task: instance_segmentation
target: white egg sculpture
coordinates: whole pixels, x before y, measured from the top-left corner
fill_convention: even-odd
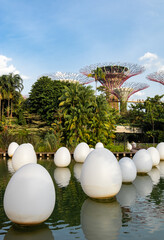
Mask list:
[[[120,229],[122,225],[122,213],[121,208],[118,202],[116,201],[106,203],[98,202],[94,201],[90,199],[86,199],[83,204],[81,210],[80,218],[81,220],[81,226],[86,239],[101,240],[111,240],[118,239]]]
[[[90,152],[92,152],[94,149],[95,148],[90,148]]]
[[[150,154],[152,158],[152,164],[153,162],[152,166],[157,166],[159,164],[160,160],[160,155],[158,151],[155,147],[150,147],[146,150],[149,151]]]
[[[137,173],[148,173],[152,168],[152,159],[150,154],[149,151],[148,151],[145,149],[141,149],[137,151],[133,157],[134,164],[136,165]]]
[[[108,150],[109,149],[103,148],[98,148],[91,152],[87,157],[83,165],[80,180],[81,185],[83,190],[89,197],[101,199],[110,198],[116,195],[119,191],[121,187],[122,183],[122,178],[121,169],[117,160],[113,153]]]
[[[95,149],[100,148],[104,148],[104,147],[103,143],[99,142],[97,144],[96,142]]]
[[[59,187],[66,187],[69,183],[71,177],[71,173],[69,169],[69,168],[66,167],[64,168],[57,167],[54,171],[54,177],[55,181]]]
[[[8,152],[8,156],[11,157],[12,157],[15,151],[18,147],[19,146],[18,143],[14,142],[13,142],[9,144],[7,152]]]
[[[127,148],[129,151],[132,150],[132,146],[128,141],[127,143]]]
[[[135,204],[136,199],[137,195],[135,186],[132,184],[122,184],[122,186],[119,192],[116,196],[117,201],[119,202],[122,207],[129,207]]]
[[[160,160],[164,160],[164,142],[160,142],[156,147],[159,152],[160,156]]]
[[[56,152],[54,156],[54,162],[57,167],[66,167],[70,164],[71,160],[71,155],[69,151],[66,147],[63,147],[59,148]]]
[[[90,149],[87,143],[83,142],[82,142],[78,144],[75,149],[73,154],[74,158],[74,160],[77,162],[81,162],[82,164],[85,160],[87,156],[90,152]]]
[[[4,196],[4,209],[6,214],[11,221],[18,224],[27,225],[32,225],[41,223],[48,219],[53,211],[55,204],[55,190],[53,182],[47,170],[42,166],[38,164],[30,163],[25,165],[15,172],[15,174],[11,178],[6,188]]]
[[[137,170],[135,165],[133,161],[128,157],[124,157],[120,159],[119,164],[121,169],[122,175],[122,182],[127,183],[133,182],[135,179],[137,174]]]
[[[130,144],[133,146],[131,147],[135,149],[137,146],[137,145],[134,141]]]
[[[23,143],[25,144],[18,145],[20,146],[16,149],[12,158],[12,164],[15,171],[16,171],[21,167],[26,164],[31,163],[37,163],[37,157],[34,149],[32,145],[28,143]]]

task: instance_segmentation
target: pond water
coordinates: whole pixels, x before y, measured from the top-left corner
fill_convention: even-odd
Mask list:
[[[59,168],[55,167],[53,160],[39,160],[38,163],[44,166],[49,172],[54,182],[56,191],[56,204],[53,212],[47,221],[40,225],[33,227],[21,227],[12,223],[7,217],[3,208],[3,198],[6,186],[12,175],[11,160],[0,160],[0,240],[46,240],[68,240],[81,239],[96,240],[131,239],[135,240],[142,239],[162,240],[164,235],[164,162],[161,161],[159,168],[153,168],[150,173],[144,176],[137,176],[136,180],[131,184],[127,185],[123,184],[121,189],[115,198],[110,201],[102,202],[96,201],[86,196],[83,191],[80,184],[79,179],[82,164],[75,163],[73,159],[69,168]]]

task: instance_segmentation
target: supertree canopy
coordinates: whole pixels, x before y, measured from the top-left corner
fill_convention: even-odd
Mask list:
[[[84,74],[86,76],[90,77],[94,77],[96,81],[99,81],[108,91],[112,91],[114,88],[118,88],[119,87],[128,79],[133,76],[140,74],[145,71],[145,68],[136,64],[126,63],[97,63],[99,64],[94,64],[89,66],[83,67],[85,68],[80,69],[80,73]]]
[[[158,71],[160,72],[155,72],[148,75],[147,74],[147,79],[149,79],[151,81],[157,82],[162,84],[163,86],[164,84],[164,71]]]
[[[86,84],[90,83],[94,81],[94,78],[90,77],[87,77],[83,75],[78,73],[64,72],[65,73],[59,72],[55,72],[57,73],[47,75],[53,80],[67,81],[72,82],[78,82],[82,84]]]
[[[127,83],[127,82],[123,84],[122,87],[113,89],[112,94],[116,96],[120,102],[120,112],[122,113],[126,112],[127,108],[127,102],[130,96],[137,92],[145,89],[149,87],[149,85],[144,83],[139,83],[133,82]]]

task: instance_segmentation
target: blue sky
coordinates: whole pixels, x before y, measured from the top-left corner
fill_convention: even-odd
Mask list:
[[[63,72],[79,72],[80,68],[93,64],[101,62],[128,62],[146,66],[146,71],[136,77],[132,77],[128,81],[144,82],[150,85],[149,89],[141,91],[137,96],[133,95],[131,99],[137,98],[144,99],[148,96],[152,97],[156,95],[164,93],[164,87],[160,84],[146,80],[146,75],[150,73],[164,68],[164,0],[158,0],[68,0],[0,0],[0,74],[6,74],[10,72],[19,73],[24,80],[24,89],[22,94],[27,95],[35,82],[41,75],[54,73],[58,71]]]

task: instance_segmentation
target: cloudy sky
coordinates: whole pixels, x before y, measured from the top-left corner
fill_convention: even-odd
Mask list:
[[[160,84],[146,80],[148,74],[164,68],[164,0],[158,0],[78,0],[0,0],[0,75],[7,74],[11,72],[20,74],[24,81],[24,89],[22,93],[26,96],[29,92],[32,85],[41,75],[54,73],[58,71],[63,72],[79,72],[80,68],[84,67],[91,64],[107,62],[125,62],[143,65],[146,67],[146,71],[138,76],[130,78],[128,81],[144,82],[150,85],[148,89],[141,91],[138,96],[133,95],[131,99],[137,98],[144,99],[148,96],[152,97],[156,95],[164,93],[164,87]]]

